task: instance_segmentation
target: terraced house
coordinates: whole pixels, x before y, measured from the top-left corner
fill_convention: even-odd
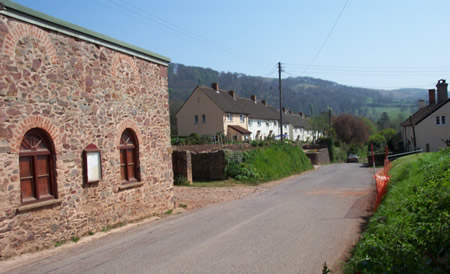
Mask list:
[[[0,197],[0,259],[54,245],[59,241],[97,231],[114,224],[128,222],[163,212],[172,207],[173,188],[171,162],[167,70],[170,60],[165,57],[57,19],[5,0],[1,0],[0,19]]]
[[[206,135],[215,136],[219,133],[223,133],[230,140],[238,141],[253,140],[263,140],[267,138],[275,138],[280,135],[279,122],[279,111],[267,104],[265,100],[258,101],[254,94],[249,98],[244,98],[236,96],[236,92],[232,90],[228,91],[220,90],[218,83],[213,83],[211,87],[197,86],[183,105],[181,106],[176,115],[177,121],[178,135],[183,136],[187,136],[193,133],[201,135]],[[303,115],[298,115],[290,113],[284,110],[283,119],[283,134],[289,139],[296,141],[302,141],[311,140],[314,135],[309,122]]]

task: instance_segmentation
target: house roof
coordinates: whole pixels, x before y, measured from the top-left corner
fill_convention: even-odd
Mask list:
[[[225,112],[229,113],[233,113],[250,114],[240,103],[242,98],[238,97],[233,98],[230,94],[226,91],[221,90],[217,91],[211,88],[203,86],[197,86],[196,90],[203,92],[206,96],[210,98],[213,102]]]
[[[228,125],[228,127],[233,129],[238,132],[242,134],[251,134],[251,132],[244,128],[240,126],[236,125]]]
[[[450,102],[450,98],[438,104],[429,105],[420,109],[412,115],[411,115],[411,121],[410,118],[406,119],[405,121],[401,123],[401,126],[404,127],[411,126],[411,122],[412,122],[413,126],[418,124],[433,113],[443,106],[449,102]]]
[[[217,91],[212,88],[203,86],[199,86],[195,89],[204,93],[208,97],[218,106],[225,112],[230,113],[235,113],[248,114],[249,118],[261,119],[274,120],[279,120],[279,115],[278,110],[269,105],[265,105],[260,101],[254,101],[250,99],[236,96],[233,98],[228,91],[221,90]]]
[[[309,119],[302,117],[299,114],[283,113],[283,119],[286,119],[288,123],[292,124],[295,127],[300,128],[311,129],[311,125]]]
[[[13,18],[55,31],[67,35],[96,44],[100,45],[134,56],[156,63],[166,66],[170,63],[170,59],[166,57],[121,41],[93,31],[45,14],[18,4],[9,0],[0,0],[0,14],[6,15]]]

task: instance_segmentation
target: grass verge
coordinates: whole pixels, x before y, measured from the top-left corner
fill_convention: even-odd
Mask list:
[[[390,173],[391,179],[387,195],[375,214],[370,219],[366,230],[352,252],[353,256],[347,263],[345,267],[345,273],[450,273],[449,261],[450,231],[450,170],[450,148],[436,153],[428,153],[403,157],[393,162],[393,167]]]

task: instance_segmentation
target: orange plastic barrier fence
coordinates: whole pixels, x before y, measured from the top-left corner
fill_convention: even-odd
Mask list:
[[[388,173],[392,166],[391,162],[387,159],[385,159],[384,164],[384,168],[377,172],[375,176],[374,177],[376,181],[377,197],[375,204],[375,211],[381,202],[383,200],[382,199],[386,192],[390,178],[390,176],[386,173]]]

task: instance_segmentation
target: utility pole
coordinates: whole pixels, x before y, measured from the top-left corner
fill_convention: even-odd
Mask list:
[[[282,142],[283,138],[283,132],[282,115],[282,96],[281,79],[281,63],[279,62],[278,61],[279,79],[279,102],[280,120],[280,139]]]

